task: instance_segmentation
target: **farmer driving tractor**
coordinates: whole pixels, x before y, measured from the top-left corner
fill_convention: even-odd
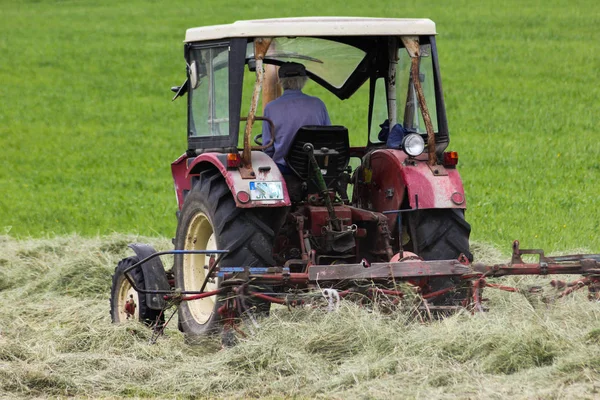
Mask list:
[[[272,120],[276,131],[276,135],[274,145],[264,150],[275,162],[284,175],[293,174],[284,159],[288,153],[293,140],[297,132],[302,126],[311,125],[332,125],[325,104],[319,98],[305,94],[302,90],[308,79],[304,65],[293,62],[286,62],[280,66],[278,73],[279,82],[284,92],[282,96],[268,103],[264,110],[264,116]],[[262,136],[264,143],[269,143],[272,135],[270,124],[263,124]]]

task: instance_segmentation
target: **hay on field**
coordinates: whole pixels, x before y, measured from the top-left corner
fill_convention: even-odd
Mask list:
[[[155,345],[148,345],[150,331],[138,323],[110,324],[108,300],[111,273],[119,259],[130,254],[125,243],[145,238],[116,236],[100,239],[86,239],[79,237],[17,241],[7,237],[1,237],[0,290],[3,306],[0,311],[0,397],[60,396],[188,398],[203,397],[234,398],[246,397],[353,398],[391,398],[404,397],[447,398],[562,397],[582,398],[594,396],[600,376],[599,303],[588,303],[583,292],[551,304],[536,302],[521,295],[488,290],[490,312],[473,315],[466,312],[423,324],[406,313],[386,314],[344,302],[338,312],[328,313],[321,310],[275,308],[270,318],[259,321],[260,328],[233,348],[221,351],[219,338],[207,338],[198,346],[188,346],[174,324]],[[477,260],[503,261],[494,247],[474,244],[473,249]],[[514,278],[512,284],[547,284],[547,278]],[[169,249],[169,241],[151,239],[158,249]]]

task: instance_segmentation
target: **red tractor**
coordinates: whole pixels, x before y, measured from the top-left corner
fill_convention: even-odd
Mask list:
[[[465,305],[480,297],[483,277],[494,275],[487,270],[474,272],[469,247],[470,226],[465,220],[466,199],[457,166],[457,152],[448,152],[449,136],[433,22],[426,19],[325,18],[296,18],[248,21],[189,29],[185,38],[186,82],[175,89],[176,97],[188,95],[188,150],[171,165],[179,209],[174,251],[156,254],[149,246],[133,245],[136,256],[121,261],[114,274],[111,315],[116,323],[126,319],[125,304],[137,297],[136,319],[162,326],[166,307],[177,304],[180,329],[190,337],[206,334],[248,312],[267,314],[271,303],[299,305],[312,296],[325,296],[331,301],[348,296],[371,298],[381,294],[401,298],[398,282],[407,282],[428,302],[428,309],[446,309]],[[302,64],[308,78],[343,101],[351,97],[366,85],[364,129],[350,133],[365,145],[351,148],[348,128],[356,116],[347,115],[348,123],[341,119],[333,125],[309,125],[300,127],[290,140],[285,175],[267,152],[282,139],[273,118],[257,115],[261,93],[263,108],[282,94],[277,84],[277,68],[290,62]],[[174,268],[166,272],[157,255],[175,253]],[[262,143],[256,122],[269,125],[270,143]],[[292,108],[277,116],[292,115],[300,111]]]

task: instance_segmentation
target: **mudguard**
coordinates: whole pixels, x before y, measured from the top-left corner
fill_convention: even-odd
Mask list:
[[[366,155],[363,163],[362,180],[368,189],[368,200],[371,204],[371,209],[381,212],[400,209],[402,204],[409,205],[411,209],[419,209],[466,208],[466,203],[463,185],[458,171],[454,168],[446,168],[442,165],[428,166],[426,153],[416,158],[411,158],[401,150],[387,149],[379,149]],[[389,226],[395,226],[396,214],[388,214]]]
[[[143,272],[145,287],[146,290],[170,290],[171,288],[168,282],[164,266],[160,258],[156,257],[142,264],[141,267]],[[157,252],[152,246],[145,244],[133,243],[128,245],[136,254],[140,261]],[[162,296],[155,294],[146,294],[146,302],[149,308],[155,310],[160,310],[166,307],[166,303]]]
[[[215,167],[220,171],[231,191],[237,207],[242,208],[269,207],[283,207],[291,205],[286,183],[280,171],[274,161],[265,153],[258,151],[253,151],[251,160],[256,175],[256,179],[243,179],[237,168],[227,168],[227,154],[210,152],[202,154],[194,158],[189,158],[184,154],[172,164],[172,170],[179,209],[181,210],[186,193],[191,190],[193,178],[198,177],[205,168]],[[257,182],[281,182],[282,194],[279,199],[259,200],[251,200],[251,193]]]

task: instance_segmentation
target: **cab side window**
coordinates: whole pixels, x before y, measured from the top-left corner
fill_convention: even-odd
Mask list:
[[[229,136],[229,46],[219,46],[207,48],[195,49],[191,51],[191,61],[189,65],[190,85],[190,119],[189,135],[194,137],[213,136]]]

